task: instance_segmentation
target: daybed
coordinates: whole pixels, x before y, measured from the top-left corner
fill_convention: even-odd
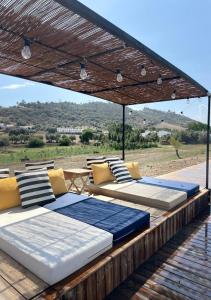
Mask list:
[[[0,249],[4,251],[44,281],[51,285],[61,280],[82,267],[112,247],[113,236],[108,232],[66,216],[57,213],[41,207],[34,207],[36,206],[24,210],[20,207],[7,210],[0,213]]]
[[[132,233],[146,228],[149,226],[150,218],[150,214],[147,212],[117,204],[105,202],[95,198],[87,196],[79,195],[72,193],[69,193],[57,198],[56,202],[54,202],[45,206],[47,208],[53,210],[58,213],[78,220],[94,226],[110,233],[113,235],[113,241],[114,243],[122,241],[126,237]]]
[[[90,184],[88,186],[89,192],[94,194],[103,195],[132,202],[166,210],[169,210],[187,201],[187,194],[186,192],[155,186],[145,184],[141,184],[134,181],[133,182],[121,183],[111,182],[113,183],[105,183],[100,185]]]
[[[199,185],[194,183],[184,182],[180,181],[163,179],[145,176],[138,180],[137,181],[138,183],[145,184],[162,187],[175,190],[186,192],[188,198],[192,197],[198,193],[199,191],[200,186]]]

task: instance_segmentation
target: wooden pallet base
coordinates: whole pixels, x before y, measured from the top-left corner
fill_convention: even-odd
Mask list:
[[[45,299],[52,300],[56,299],[67,300],[102,300],[118,286],[142,264],[152,256],[161,247],[179,231],[201,213],[209,208],[208,203],[208,190],[203,190],[189,201],[174,211],[172,212],[168,212],[160,218],[157,219],[151,223],[151,227],[143,232],[132,237],[122,244],[116,247],[82,269],[61,282],[52,287],[48,288],[45,292],[33,299]]]

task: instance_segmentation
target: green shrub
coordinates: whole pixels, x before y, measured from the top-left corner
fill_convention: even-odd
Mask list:
[[[44,146],[44,144],[43,140],[42,140],[38,138],[34,138],[30,139],[30,140],[28,144],[28,147],[31,148],[39,148]]]
[[[71,142],[71,139],[67,136],[66,135],[62,136],[59,140],[59,145],[62,146],[70,146]]]
[[[6,137],[1,137],[0,140],[0,147],[4,147],[9,146],[9,139]]]

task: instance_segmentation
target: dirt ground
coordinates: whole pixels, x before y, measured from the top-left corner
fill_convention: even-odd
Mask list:
[[[177,159],[174,149],[170,146],[166,146],[161,148],[155,148],[132,151],[126,152],[126,161],[138,161],[140,165],[141,171],[143,176],[153,176],[166,174],[183,168],[198,164],[205,161],[205,145],[193,145],[184,147],[181,153],[182,159]],[[86,159],[87,155],[78,155],[64,158],[56,159],[55,161],[56,167],[60,167],[64,169],[86,167]],[[24,167],[23,163],[19,164],[11,165],[10,167],[12,171],[15,169],[21,169]],[[114,156],[120,156],[121,158],[121,153],[118,153],[110,155]],[[110,156],[107,153],[106,156]]]

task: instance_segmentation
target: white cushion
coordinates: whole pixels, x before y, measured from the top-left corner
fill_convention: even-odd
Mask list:
[[[101,194],[111,197],[128,201],[135,202],[135,203],[153,207],[166,210],[169,210],[173,208],[187,200],[187,193],[181,191],[160,187],[141,184],[134,182],[130,182],[128,183],[120,183],[122,184],[113,183],[103,184],[98,186],[90,184],[89,186],[89,190],[94,193]]]
[[[109,233],[89,225],[65,216],[56,213],[44,208],[33,207],[25,210],[18,208],[0,213],[0,249],[4,251],[44,281],[51,285],[61,280],[82,267],[112,247],[113,236]]]

